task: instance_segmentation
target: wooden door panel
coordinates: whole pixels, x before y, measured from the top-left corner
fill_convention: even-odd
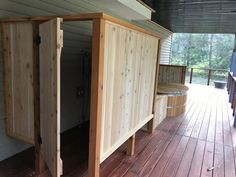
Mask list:
[[[40,62],[40,120],[41,136],[42,142],[41,149],[43,157],[53,177],[59,177],[62,173],[62,162],[60,158],[60,59],[62,44],[62,32],[60,29],[61,19],[57,18],[44,23],[40,24],[39,28],[39,32],[41,39],[41,43],[39,49],[40,59],[39,64]]]
[[[27,143],[34,144],[34,104],[33,81],[33,26],[31,22],[20,22],[18,23],[7,23],[2,25],[2,31],[4,54],[3,62],[4,88],[5,112],[6,127],[6,131],[7,135],[15,139],[23,141]]]

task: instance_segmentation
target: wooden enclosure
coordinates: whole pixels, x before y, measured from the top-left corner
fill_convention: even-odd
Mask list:
[[[113,152],[139,129],[151,119],[153,118],[152,111],[153,97],[155,77],[157,59],[158,41],[155,37],[141,33],[111,22],[105,22],[105,40],[104,63],[103,103],[103,109],[101,135],[101,162]]]
[[[134,152],[134,144],[135,132],[147,123],[152,127],[153,119],[154,102],[156,94],[158,67],[158,59],[159,37],[153,33],[102,13],[87,14],[60,16],[34,17],[22,17],[14,19],[1,21],[3,29],[4,65],[4,78],[6,118],[7,129],[8,135],[15,138],[35,145],[36,169],[37,174],[43,173],[46,164],[50,172],[53,177],[59,177],[62,173],[62,161],[60,157],[60,107],[61,103],[60,96],[60,58],[63,45],[63,33],[60,26],[62,21],[82,21],[89,20],[93,22],[92,37],[92,60],[90,114],[89,149],[89,155],[88,159],[89,167],[89,177],[98,177],[100,163],[104,160],[121,145],[128,140],[131,140],[128,147],[129,155]]]
[[[178,83],[185,84],[186,67],[187,66],[173,65],[168,65],[160,64],[159,69],[159,78],[158,82],[161,83]]]
[[[23,22],[25,23],[14,24],[5,24],[2,26],[3,38],[4,58],[3,63],[4,61],[4,89],[5,103],[6,125],[6,131],[7,135],[21,139],[21,140],[34,145],[34,119],[32,119],[34,116],[34,112],[33,73],[33,26],[31,22]],[[28,50],[24,50],[26,47]]]

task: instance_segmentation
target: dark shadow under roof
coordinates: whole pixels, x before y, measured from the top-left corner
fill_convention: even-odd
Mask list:
[[[148,4],[152,6],[156,11],[152,18],[156,22],[170,30],[174,32],[187,33],[231,33],[236,34],[236,0],[144,0]]]

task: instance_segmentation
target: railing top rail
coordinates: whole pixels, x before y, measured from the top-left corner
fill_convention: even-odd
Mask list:
[[[200,68],[188,67],[188,69],[193,69],[206,70],[216,71],[220,71],[229,72],[229,70],[227,69],[218,69],[204,68]]]

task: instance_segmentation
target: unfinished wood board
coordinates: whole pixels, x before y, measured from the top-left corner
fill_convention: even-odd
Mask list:
[[[170,65],[160,65],[159,68],[159,83],[180,83],[184,84],[185,82],[186,66]]]
[[[63,34],[61,29],[60,31],[61,19],[57,18],[41,24],[39,26],[39,33],[41,38],[40,51],[40,114],[40,123],[42,144],[41,145],[41,149],[43,157],[53,177],[59,177],[62,173],[62,162],[60,158],[60,59],[61,51],[63,43]]]
[[[104,19],[96,19],[94,20],[93,21],[93,32],[92,55],[92,66],[91,81],[91,85],[90,118],[90,122],[89,145],[89,153],[88,176],[91,177],[99,177],[100,167],[100,154],[101,132],[101,127],[102,111],[102,107],[103,87],[104,87],[103,83],[104,61],[104,37],[105,23]]]
[[[33,83],[33,30],[32,23],[28,22],[22,23],[10,23],[2,25],[3,31],[3,37],[4,59],[3,58],[4,66],[4,92],[5,106],[6,128],[7,135],[19,140],[32,144],[34,144],[34,106]]]
[[[154,84],[157,58],[158,42],[158,38],[118,25],[108,21],[106,21],[105,28],[105,40],[103,90],[103,108],[102,123],[100,161],[104,160],[139,129],[151,119],[153,118],[152,111]]]
[[[168,96],[166,95],[158,95],[156,96],[155,105],[154,121],[153,125],[154,123],[154,128],[155,128],[166,118],[167,114],[167,108]]]
[[[170,117],[175,117],[180,115],[181,114],[185,112],[187,99],[187,94],[183,95],[176,95],[168,96],[167,111],[167,116]]]

